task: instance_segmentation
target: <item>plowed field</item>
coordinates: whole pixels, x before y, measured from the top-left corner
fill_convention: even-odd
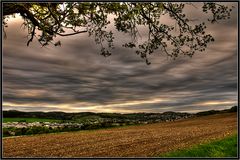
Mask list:
[[[45,134],[39,135],[8,138],[3,139],[3,158],[10,157],[153,157],[166,152],[181,148],[189,147],[195,144],[198,144],[210,141],[215,139],[219,139],[237,132],[237,113],[227,113],[225,114],[213,115],[209,116],[199,117],[183,120],[172,122],[167,122],[143,125],[139,126],[133,126],[117,128],[75,132],[51,134]]]

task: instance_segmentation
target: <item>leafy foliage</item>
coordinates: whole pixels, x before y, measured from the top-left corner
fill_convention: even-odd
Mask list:
[[[189,20],[184,12],[185,5],[194,6],[190,3],[156,2],[147,3],[137,2],[119,2],[115,3],[91,2],[66,2],[62,3],[3,3],[3,12],[4,18],[3,25],[6,27],[8,16],[18,12],[24,19],[24,25],[28,30],[29,40],[27,44],[28,46],[35,36],[43,47],[51,43],[56,46],[62,46],[60,41],[54,41],[56,36],[68,36],[87,32],[89,36],[93,36],[96,43],[101,47],[100,51],[103,56],[111,56],[111,51],[114,47],[114,36],[113,31],[109,30],[108,27],[111,22],[109,18],[110,15],[114,17],[114,25],[117,31],[131,34],[131,41],[123,44],[123,47],[132,48],[136,48],[135,52],[149,64],[148,55],[153,53],[155,50],[160,49],[169,56],[176,58],[180,54],[191,56],[197,51],[201,52],[205,50],[209,42],[214,41],[212,35],[206,33],[206,25],[203,21],[198,24],[194,24]],[[203,13],[211,13],[212,17],[207,20],[212,23],[224,19],[230,18],[231,8],[220,3],[204,2],[202,6]],[[140,36],[137,28],[142,25],[148,29],[148,39],[141,43],[138,40]],[[176,22],[176,26],[167,25],[160,22],[160,17],[166,15]],[[36,35],[36,30],[40,31],[41,35]]]

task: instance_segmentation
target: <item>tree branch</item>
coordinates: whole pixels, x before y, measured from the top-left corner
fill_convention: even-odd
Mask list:
[[[56,33],[57,35],[64,36],[68,36],[78,34],[88,32],[86,30],[84,31],[80,31],[72,33],[66,34]]]
[[[180,17],[179,16],[178,14],[171,9],[167,7],[163,4],[163,8],[170,12],[171,13],[176,16],[176,18],[180,20],[183,24],[187,26],[189,31],[191,30],[189,25]]]
[[[34,38],[36,26],[34,26],[32,32],[31,37],[28,41],[27,44],[28,47],[31,41],[32,43],[33,38]]]

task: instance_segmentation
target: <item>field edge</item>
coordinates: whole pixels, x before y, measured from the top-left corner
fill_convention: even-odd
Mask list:
[[[204,158],[208,157],[215,158],[238,158],[238,134],[236,133],[234,133],[221,139],[215,140],[201,144],[191,146],[190,148],[181,149],[173,151],[167,152],[157,156],[164,158],[164,157],[169,158],[181,158],[179,157],[188,158],[194,157],[199,158]]]

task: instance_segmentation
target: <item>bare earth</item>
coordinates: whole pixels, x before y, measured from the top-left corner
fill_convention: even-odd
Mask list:
[[[10,157],[153,157],[169,151],[187,147],[216,139],[219,139],[237,132],[237,113],[225,113],[227,114],[214,115],[188,119],[172,122],[167,122],[151,124],[139,126],[133,126],[109,129],[63,133],[53,134],[46,134],[31,136],[26,136],[10,138],[3,138],[3,158]]]

